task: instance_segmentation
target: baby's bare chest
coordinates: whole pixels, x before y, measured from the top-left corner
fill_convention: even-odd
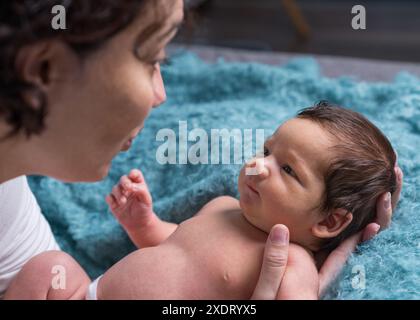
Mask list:
[[[168,243],[181,247],[187,254],[194,269],[194,274],[200,274],[203,279],[207,279],[207,285],[210,290],[223,292],[224,296],[218,298],[247,299],[252,294],[259,276],[262,260],[264,247],[267,235],[250,225],[239,212],[209,214],[195,217],[186,221],[180,225],[175,233],[168,239]]]

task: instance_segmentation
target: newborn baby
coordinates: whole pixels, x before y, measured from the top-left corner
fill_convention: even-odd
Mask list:
[[[160,220],[153,211],[152,199],[140,170],[132,170],[128,176],[123,177],[106,199],[113,213],[136,245],[140,248],[120,261],[90,285],[87,299],[248,299],[252,294],[259,276],[265,243],[271,227],[276,224],[285,224],[290,230],[290,244],[287,268],[278,293],[278,299],[296,298],[307,299],[318,299],[318,273],[313,254],[324,249],[333,249],[346,238],[362,229],[373,220],[376,214],[376,200],[382,193],[395,191],[396,185],[394,169],[396,156],[389,141],[377,128],[360,114],[322,102],[316,106],[303,110],[294,118],[282,124],[266,142],[264,148],[264,157],[256,158],[244,166],[240,173],[238,184],[240,200],[230,197],[219,197],[204,206],[197,215],[177,225]],[[259,174],[247,176],[246,169],[253,169]]]

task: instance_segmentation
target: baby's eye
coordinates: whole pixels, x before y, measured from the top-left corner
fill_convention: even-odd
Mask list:
[[[270,155],[270,153],[267,147],[264,146],[264,157],[266,157]]]
[[[282,169],[288,174],[294,176],[294,171],[292,169],[289,165],[283,165]]]
[[[294,171],[289,165],[283,165],[282,167],[282,171],[283,169],[288,175],[292,176],[295,180],[301,184],[301,182],[298,176]]]

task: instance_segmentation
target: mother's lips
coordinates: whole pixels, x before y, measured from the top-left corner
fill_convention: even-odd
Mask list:
[[[123,144],[122,149],[121,147],[121,151],[125,151],[129,150],[132,144],[132,139],[129,140]]]
[[[129,138],[130,139],[126,141],[121,149],[123,151],[127,151],[131,146],[133,141],[137,136],[143,128],[143,126],[142,126]]]

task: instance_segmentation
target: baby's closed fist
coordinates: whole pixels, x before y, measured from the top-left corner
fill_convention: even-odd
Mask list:
[[[111,193],[106,197],[106,201],[110,207],[113,214],[122,226],[128,231],[147,225],[150,219],[154,216],[152,199],[143,175],[141,171],[137,169],[132,169],[129,174],[121,177],[119,183],[114,186]]]

